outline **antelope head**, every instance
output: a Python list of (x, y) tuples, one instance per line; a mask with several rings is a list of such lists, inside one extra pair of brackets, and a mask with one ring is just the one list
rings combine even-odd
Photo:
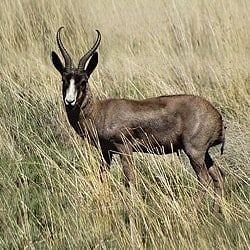
[(101, 34), (97, 29), (97, 39), (92, 47), (80, 60), (77, 68), (73, 67), (72, 59), (62, 43), (60, 33), (64, 27), (60, 27), (57, 32), (57, 36), (56, 37), (58, 46), (63, 57), (64, 58), (65, 66), (64, 66), (59, 57), (53, 50), (52, 55), (52, 61), (55, 67), (60, 73), (62, 77), (63, 86), (62, 91), (63, 89), (63, 99), (65, 104), (67, 108), (72, 109), (77, 106), (81, 107), (86, 100), (87, 96), (88, 84), (88, 79), (93, 71), (97, 65), (98, 61), (98, 54), (96, 51), (100, 43), (101, 39)]

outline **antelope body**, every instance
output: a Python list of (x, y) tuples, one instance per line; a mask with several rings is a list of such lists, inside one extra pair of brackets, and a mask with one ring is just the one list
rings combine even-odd
[[(62, 77), (63, 87), (63, 97), (68, 118), (71, 125), (80, 136), (87, 137), (90, 143), (97, 147), (100, 147), (103, 158), (103, 163), (101, 167), (101, 173), (110, 166), (113, 154), (119, 154), (120, 156), (127, 184), (132, 184), (134, 178), (131, 158), (132, 152), (143, 152), (159, 154), (164, 154), (176, 152), (183, 150), (187, 155), (200, 183), (207, 188), (210, 176), (213, 179), (215, 195), (214, 207), (214, 212), (220, 212), (221, 208), (220, 203), (218, 198), (221, 198), (224, 181), (224, 172), (219, 166), (215, 165), (208, 151), (211, 147), (222, 143), (221, 152), (222, 154), (225, 138), (225, 128), (222, 117), (218, 111), (207, 101), (199, 96), (187, 95), (176, 95), (155, 97), (142, 100), (115, 99), (97, 100), (93, 97), (89, 86), (88, 79), (98, 63), (98, 54), (96, 51), (100, 43), (101, 37), (100, 32), (97, 30), (97, 39), (93, 46), (80, 60), (77, 68), (73, 67), (71, 58), (63, 45), (60, 37), (61, 27), (57, 33), (57, 42), (60, 50), (64, 58), (65, 67), (56, 53), (52, 51), (52, 60), (55, 67), (60, 73)], [(197, 194), (199, 198), (205, 190), (200, 188)]]

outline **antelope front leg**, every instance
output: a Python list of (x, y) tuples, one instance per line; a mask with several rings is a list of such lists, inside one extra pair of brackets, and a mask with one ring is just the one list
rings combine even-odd
[(117, 144), (115, 145), (120, 155), (121, 162), (122, 164), (123, 170), (125, 177), (125, 184), (126, 188), (129, 188), (134, 182), (134, 176), (132, 160), (132, 148), (128, 145), (121, 144)]
[(106, 170), (109, 170), (110, 169), (110, 165), (112, 160), (112, 153), (111, 153), (108, 151), (106, 151), (102, 150), (102, 160), (101, 160), (102, 162), (100, 168), (100, 178), (101, 182), (103, 182), (105, 177), (104, 178)]
[(127, 218), (125, 219), (126, 223), (129, 227), (130, 232), (131, 236), (131, 243), (132, 249), (135, 249), (139, 247), (137, 246), (141, 246), (140, 236), (138, 234), (137, 224), (136, 219), (137, 218), (135, 206), (135, 196), (134, 175), (134, 171), (132, 161), (132, 152), (133, 154), (132, 148), (127, 145), (118, 145), (120, 146), (116, 148), (119, 149), (119, 150), (121, 162), (123, 167), (123, 171), (125, 176), (125, 186), (127, 190), (130, 194), (131, 199), (131, 203), (128, 207), (128, 210), (126, 214)]
[(134, 182), (134, 177), (133, 168), (131, 160), (132, 155), (120, 154), (120, 157), (123, 168), (123, 170), (125, 177), (125, 184), (126, 188), (130, 188), (131, 184), (135, 183)]

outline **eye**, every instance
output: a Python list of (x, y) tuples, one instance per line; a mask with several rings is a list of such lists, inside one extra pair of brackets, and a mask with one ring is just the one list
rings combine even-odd
[(69, 85), (69, 80), (67, 76), (68, 75), (63, 75), (62, 78), (63, 87), (68, 87)]
[(69, 82), (65, 80), (62, 81), (63, 85), (63, 88), (68, 88), (69, 86)]
[(83, 91), (86, 87), (86, 83), (88, 83), (84, 80), (80, 82), (80, 86)]
[(87, 81), (84, 79), (81, 80), (81, 85), (84, 85), (82, 84), (86, 85)]

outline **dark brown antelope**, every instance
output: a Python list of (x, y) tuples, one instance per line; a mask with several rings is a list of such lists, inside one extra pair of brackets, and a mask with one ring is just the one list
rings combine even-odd
[(158, 154), (164, 154), (176, 152), (183, 150), (187, 155), (200, 183), (203, 188), (199, 187), (197, 195), (201, 196), (209, 183), (209, 177), (213, 178), (215, 197), (213, 208), (215, 212), (221, 212), (221, 207), (219, 201), (222, 195), (224, 180), (224, 172), (219, 166), (215, 165), (208, 151), (210, 147), (221, 144), (221, 152), (222, 154), (225, 140), (225, 128), (222, 117), (218, 111), (207, 101), (199, 96), (187, 95), (176, 95), (155, 97), (142, 100), (114, 99), (96, 100), (92, 95), (88, 81), (91, 74), (97, 65), (98, 61), (98, 54), (96, 51), (100, 43), (101, 37), (100, 33), (97, 29), (97, 39), (93, 46), (80, 60), (77, 68), (73, 67), (72, 59), (61, 41), (60, 33), (63, 27), (60, 27), (56, 35), (57, 43), (65, 62), (65, 67), (57, 54), (52, 51), (52, 60), (55, 67), (60, 73), (62, 77), (63, 91), (63, 98), (69, 122), (78, 134), (82, 137), (87, 137), (89, 142), (101, 150), (103, 163), (101, 167), (101, 173), (110, 166), (113, 154), (119, 154), (122, 164), (127, 184), (132, 184), (134, 177), (131, 157), (133, 152), (142, 152)]

